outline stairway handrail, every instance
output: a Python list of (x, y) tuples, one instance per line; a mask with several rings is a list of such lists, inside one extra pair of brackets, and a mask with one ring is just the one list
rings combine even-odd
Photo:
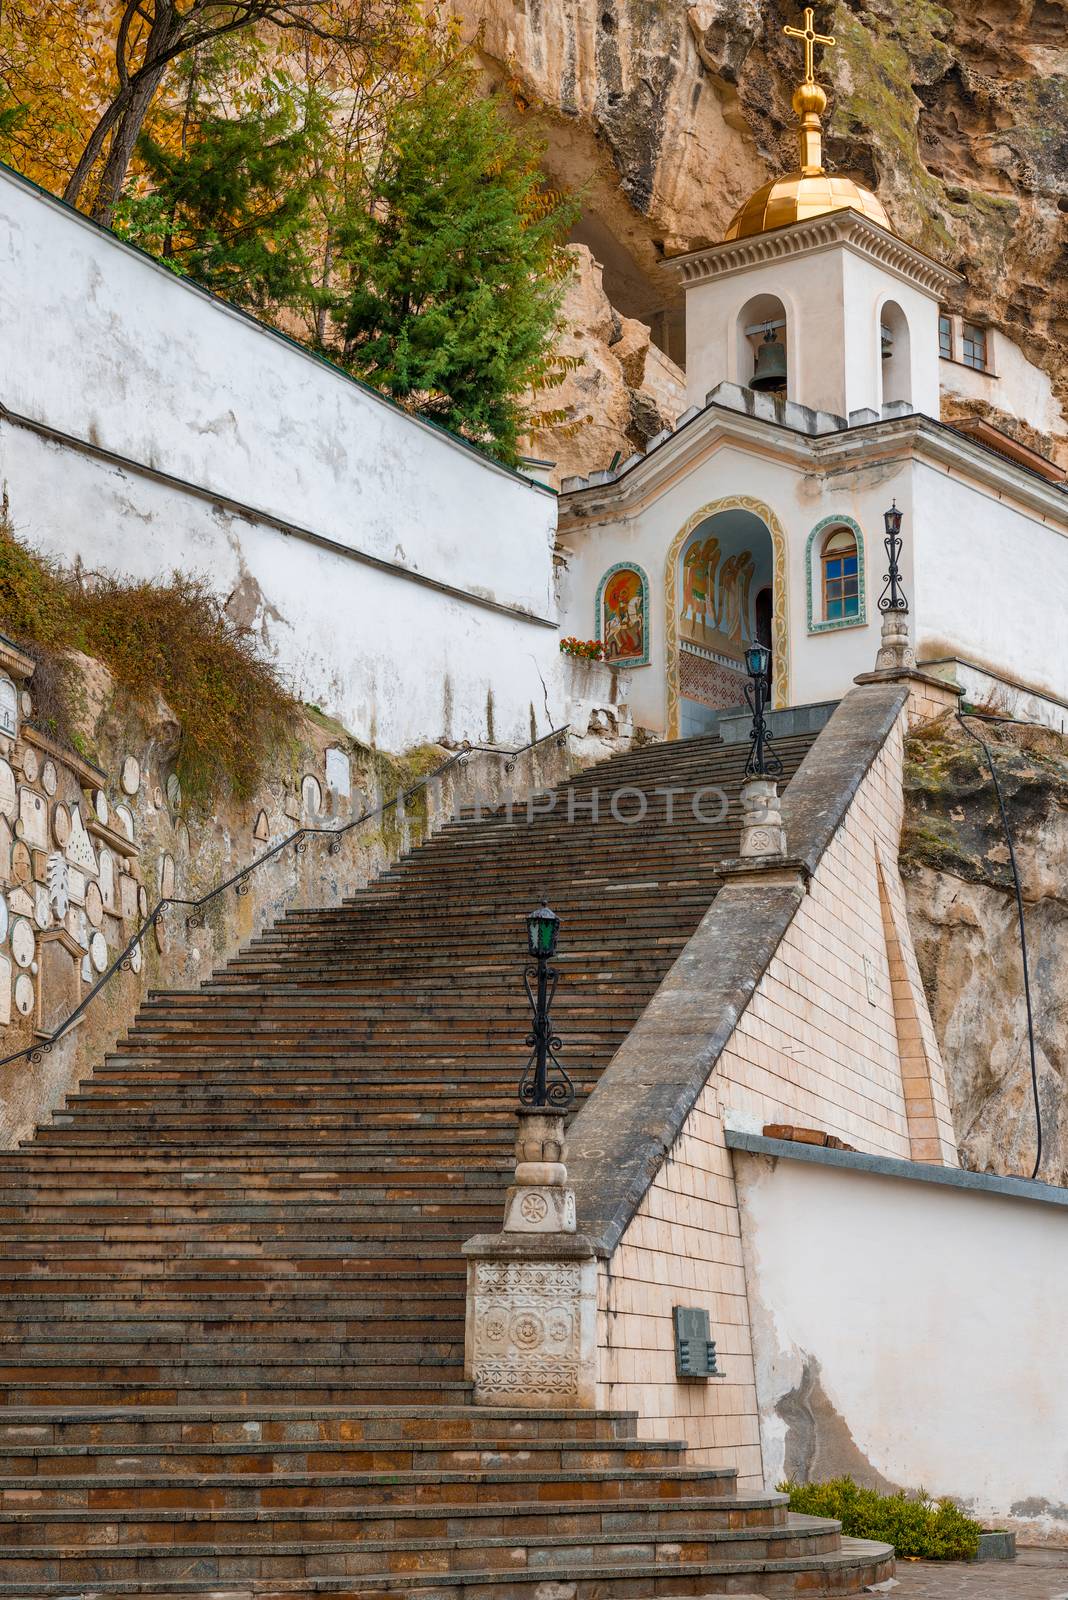
[(518, 757), (555, 738), (561, 743), (571, 724), (564, 724), (516, 749), (467, 742), (431, 771), (388, 800), (339, 826), (303, 825), (199, 897), (161, 896), (117, 957), (107, 967), (80, 1002), (47, 1039), (39, 1039), (0, 1060), (0, 1069), (24, 1058), (34, 1064), (47, 1055), (83, 1015), (96, 996), (119, 970), (131, 970), (131, 955), (169, 907), (189, 907), (186, 927), (203, 926), (203, 918), (196, 913), (232, 886), (238, 895), (247, 895), (251, 874), (292, 846), (297, 854), (302, 852), (308, 837), (330, 836), (329, 855), (339, 855), (343, 835), (407, 802), (456, 764), (465, 765), (471, 755), (485, 753), (506, 757), (505, 770), (510, 772)]

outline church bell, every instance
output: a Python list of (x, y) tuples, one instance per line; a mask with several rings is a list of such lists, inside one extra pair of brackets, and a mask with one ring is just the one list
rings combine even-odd
[(764, 338), (757, 351), (755, 370), (749, 384), (751, 388), (761, 391), (785, 391), (787, 373), (786, 348), (770, 326), (765, 331)]

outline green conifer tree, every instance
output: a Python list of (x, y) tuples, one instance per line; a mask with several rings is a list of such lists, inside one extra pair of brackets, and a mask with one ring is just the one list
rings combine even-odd
[(349, 369), (410, 408), (492, 448), (501, 459), (514, 464), (525, 419), (522, 395), (555, 382), (553, 342), (568, 263), (561, 246), (577, 210), (572, 202), (546, 192), (538, 163), (539, 149), (507, 126), (498, 103), (480, 96), (472, 67), (460, 62), (416, 100), (402, 107), (389, 127), (369, 189), (349, 209), (340, 239), (341, 305), (336, 314), (344, 335), (343, 358)]
[(118, 230), (172, 267), (234, 303), (259, 310), (305, 304), (313, 295), (311, 206), (315, 190), (314, 151), (325, 135), (324, 119), (313, 95), (295, 95), (285, 83), (269, 81), (255, 103), (235, 116), (205, 115), (181, 150), (170, 149), (145, 135), (137, 148), (148, 186), (125, 195), (116, 220)]

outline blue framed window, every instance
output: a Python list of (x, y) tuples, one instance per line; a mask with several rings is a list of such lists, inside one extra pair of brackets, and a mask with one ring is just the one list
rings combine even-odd
[(860, 615), (860, 577), (858, 549), (855, 535), (849, 527), (839, 527), (829, 534), (823, 545), (821, 557), (822, 566), (823, 620), (827, 622), (839, 622), (858, 619)]

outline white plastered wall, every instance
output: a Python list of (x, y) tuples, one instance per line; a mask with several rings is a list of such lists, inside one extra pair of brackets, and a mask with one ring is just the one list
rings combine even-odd
[[(522, 741), (563, 717), (556, 632), (525, 617), (555, 620), (551, 554), (555, 499), (443, 434), (408, 417), (313, 356), (204, 294), (7, 172), (0, 174), (0, 401), (9, 411), (146, 468), (128, 469), (10, 424), (0, 425), (0, 473), (19, 534), (51, 555), (140, 577), (167, 576), (174, 568), (205, 573), (223, 598), (232, 595), (299, 694), (337, 716), (358, 735), (394, 749), (443, 736)], [(411, 582), (405, 571), (468, 592), (471, 601)], [(337, 548), (281, 531), (265, 519), (277, 519)], [(183, 481), (207, 494), (200, 497), (151, 474)], [(377, 569), (345, 552), (359, 552), (396, 570)], [(476, 603), (480, 598), (512, 609), (509, 615)]]
[(869, 1480), (960, 1498), (982, 1521), (1000, 1526), (1015, 1522), (1031, 1535), (1068, 1538), (1068, 1366), (1062, 1334), (1068, 1314), (1068, 1208), (1022, 1199), (735, 1151), (765, 1473), (772, 1482), (812, 1451), (821, 1477), (845, 1469)]
[(939, 375), (942, 388), (949, 394), (962, 399), (983, 401), (1025, 422), (1031, 427), (1060, 441), (1063, 449), (1068, 435), (1068, 422), (1048, 374), (1028, 360), (1022, 350), (999, 328), (988, 330), (988, 360), (992, 370), (984, 373), (965, 366), (959, 359), (959, 319), (955, 319), (954, 335), (957, 358), (939, 360)]
[(921, 462), (913, 468), (913, 515), (924, 534), (915, 541), (913, 595), (917, 652), (922, 662), (956, 655), (983, 671), (1062, 701), (1068, 699), (1068, 635), (1063, 624), (1068, 611), (1068, 539), (1062, 529), (1005, 497), (1000, 503), (969, 485), (961, 476)]

